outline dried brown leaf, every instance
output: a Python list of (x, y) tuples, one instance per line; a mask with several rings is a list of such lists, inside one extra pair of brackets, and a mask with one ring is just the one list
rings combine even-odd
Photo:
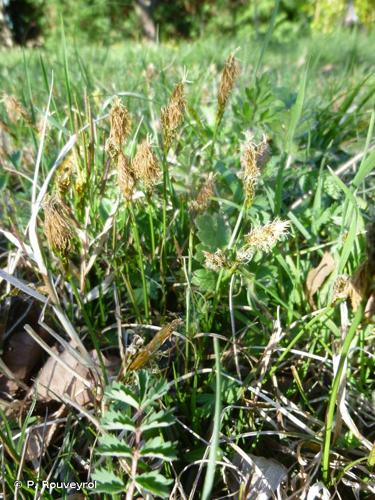
[(14, 396), (20, 387), (19, 383), (14, 380), (27, 382), (28, 379), (41, 363), (44, 355), (44, 350), (35, 340), (31, 338), (23, 328), (26, 322), (32, 324), (40, 337), (44, 340), (48, 340), (49, 334), (38, 326), (38, 320), (40, 312), (40, 308), (34, 301), (20, 297), (13, 297), (7, 306), (4, 304), (0, 306), (0, 316), (7, 318), (2, 326), (3, 330), (2, 336), (4, 341), (3, 352), (1, 359), (13, 376), (13, 380), (8, 377), (4, 374), (0, 374), (0, 394), (7, 396)]
[(306, 284), (307, 296), (310, 305), (313, 309), (317, 309), (313, 297), (320, 288), (328, 276), (331, 274), (335, 267), (335, 262), (332, 256), (329, 252), (325, 252), (318, 266), (310, 271), (307, 276)]
[(134, 359), (130, 364), (128, 368), (130, 370), (138, 370), (142, 368), (148, 362), (151, 357), (162, 345), (170, 336), (174, 330), (181, 322), (181, 320), (177, 319), (168, 324), (163, 327), (145, 347), (141, 349)]
[[(94, 390), (97, 386), (97, 382), (91, 370), (82, 364), (72, 353), (67, 350), (60, 353), (56, 347), (52, 349), (59, 356), (60, 363), (52, 356), (49, 358), (41, 370), (35, 383), (36, 388), (39, 398), (46, 402), (53, 400), (61, 401), (65, 395), (82, 406), (95, 401), (96, 395)], [(103, 357), (103, 361), (106, 367), (110, 370), (119, 365), (119, 360), (114, 358), (107, 359)], [(97, 362), (97, 356), (96, 351), (91, 351), (90, 355), (93, 360)]]

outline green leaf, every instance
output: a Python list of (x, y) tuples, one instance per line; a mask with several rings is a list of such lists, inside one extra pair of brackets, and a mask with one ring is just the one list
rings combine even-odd
[(167, 427), (174, 424), (174, 418), (172, 413), (170, 410), (164, 411), (162, 410), (156, 413), (153, 411), (148, 415), (144, 419), (141, 425), (141, 433), (154, 428)]
[(286, 149), (289, 154), (291, 154), (293, 141), (298, 124), (300, 120), (302, 114), (305, 97), (306, 87), (307, 82), (308, 70), (309, 65), (307, 63), (305, 70), (301, 79), (298, 93), (296, 101), (292, 107), (290, 111), (290, 119), (287, 130), (286, 145)]
[(214, 271), (202, 268), (197, 270), (193, 274), (192, 283), (197, 286), (204, 291), (214, 291), (216, 287), (217, 275)]
[(112, 472), (108, 471), (104, 469), (97, 469), (91, 476), (92, 480), (96, 481), (96, 485), (95, 492), (101, 492), (111, 494), (115, 494), (120, 493), (124, 491), (125, 486), (122, 480)]
[(216, 214), (212, 215), (207, 213), (198, 216), (195, 222), (198, 229), (198, 239), (206, 246), (208, 250), (215, 251), (220, 248), (224, 248), (229, 243), (230, 237), (230, 229), (226, 224), (224, 218), (220, 215)]
[(160, 380), (153, 385), (148, 388), (147, 392), (144, 396), (142, 400), (142, 408), (146, 408), (153, 404), (154, 402), (159, 400), (168, 392), (169, 388), (168, 383), (164, 380)]
[(111, 430), (124, 430), (132, 432), (135, 430), (135, 426), (133, 422), (129, 416), (121, 412), (117, 411), (109, 410), (104, 416), (102, 420), (102, 425), (104, 429)]
[(104, 456), (110, 456), (132, 458), (132, 451), (130, 447), (123, 441), (112, 435), (106, 435), (101, 438), (99, 447), (97, 449), (97, 453)]
[(173, 480), (167, 479), (159, 473), (154, 471), (140, 475), (135, 478), (137, 484), (145, 490), (162, 498), (167, 498), (169, 495), (169, 487)]
[(156, 436), (158, 437), (153, 438), (146, 442), (146, 443), (142, 448), (140, 453), (144, 457), (160, 458), (164, 460), (170, 461), (176, 459), (175, 446), (170, 442), (165, 442), (160, 436)]
[(135, 394), (123, 384), (119, 383), (114, 383), (111, 387), (107, 389), (105, 393), (107, 397), (127, 404), (133, 407), (137, 410), (140, 408), (140, 405)]

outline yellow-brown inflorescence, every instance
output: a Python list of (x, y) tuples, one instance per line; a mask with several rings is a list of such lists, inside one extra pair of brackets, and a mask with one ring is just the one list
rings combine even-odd
[(222, 117), (228, 100), (231, 94), (235, 84), (235, 82), (240, 72), (240, 67), (238, 62), (233, 54), (231, 54), (226, 61), (222, 72), (219, 86), (217, 98), (218, 102), (217, 121), (220, 122)]
[(9, 119), (12, 123), (16, 123), (21, 118), (28, 122), (30, 121), (27, 112), (21, 103), (13, 96), (7, 94), (3, 94), (2, 101), (3, 102)]
[(261, 168), (268, 161), (269, 151), (267, 139), (264, 135), (262, 142), (256, 144), (253, 142), (251, 133), (247, 132), (245, 135), (245, 140), (241, 148), (241, 168), (240, 177), (243, 179), (245, 195), (245, 199), (250, 204), (255, 194), (255, 189), (261, 175)]
[(113, 102), (110, 114), (110, 134), (106, 144), (106, 150), (111, 157), (115, 160), (121, 149), (123, 144), (129, 135), (131, 130), (131, 116), (127, 108), (123, 106), (119, 98), (117, 96)]
[(46, 194), (43, 205), (45, 218), (44, 227), (50, 249), (55, 253), (66, 256), (72, 251), (74, 232), (72, 228), (73, 220), (69, 213), (69, 210), (59, 195), (51, 195)]
[(138, 145), (137, 150), (132, 162), (132, 170), (137, 180), (140, 180), (148, 191), (152, 189), (156, 182), (161, 172), (157, 158), (152, 148), (151, 142), (149, 138), (146, 138)]
[(288, 233), (288, 229), (290, 224), (289, 221), (283, 221), (279, 219), (275, 219), (275, 220), (262, 226), (253, 228), (250, 233), (245, 236), (245, 245), (237, 251), (237, 260), (241, 263), (245, 263), (251, 260), (256, 251), (268, 252), (271, 251), (278, 241), (282, 240)]
[(73, 154), (70, 154), (61, 164), (58, 168), (56, 172), (56, 183), (57, 189), (60, 195), (64, 195), (70, 187), (72, 182), (72, 176), (75, 169), (75, 164)]
[(135, 185), (135, 180), (133, 170), (130, 162), (128, 158), (120, 151), (117, 158), (118, 183), (122, 193), (126, 200), (131, 200), (134, 191)]
[(182, 124), (186, 107), (185, 91), (184, 84), (181, 82), (176, 85), (170, 98), (168, 106), (167, 106), (161, 110), (161, 121), (163, 137), (163, 142), (165, 151), (168, 151), (176, 135), (178, 129)]
[(211, 171), (206, 178), (195, 200), (191, 201), (189, 205), (189, 210), (197, 212), (204, 212), (208, 208), (210, 200), (214, 194), (214, 175)]
[(223, 250), (219, 249), (214, 252), (215, 253), (209, 253), (211, 252), (204, 251), (205, 263), (205, 267), (212, 270), (217, 271), (218, 271), (228, 266), (228, 262)]

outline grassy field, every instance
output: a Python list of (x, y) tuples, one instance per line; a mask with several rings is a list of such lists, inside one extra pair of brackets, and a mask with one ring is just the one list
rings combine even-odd
[(327, 39), (311, 39), (283, 46), (243, 39), (210, 40), (167, 46), (125, 44), (108, 48), (61, 46), (54, 51), (14, 50), (0, 53), (2, 101), (0, 111), (0, 398), (1, 495), (5, 498), (67, 498), (78, 490), (72, 483), (85, 482), (77, 497), (206, 499), (233, 498), (370, 498), (375, 494), (374, 339), (375, 214), (374, 63), (373, 39), (357, 33), (339, 33)]

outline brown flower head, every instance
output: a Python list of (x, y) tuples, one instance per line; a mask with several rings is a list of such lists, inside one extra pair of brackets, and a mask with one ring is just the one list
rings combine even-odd
[(28, 122), (30, 122), (29, 117), (27, 112), (21, 103), (13, 96), (4, 93), (2, 98), (2, 102), (3, 102), (9, 119), (12, 123), (16, 123), (21, 118)]
[(138, 145), (136, 153), (132, 162), (132, 169), (137, 180), (142, 181), (147, 190), (151, 190), (155, 184), (160, 174), (160, 169), (158, 161), (156, 156), (152, 148), (151, 140), (147, 138), (142, 141), (140, 145)]
[(279, 219), (275, 219), (275, 220), (262, 226), (257, 227), (253, 228), (249, 234), (245, 236), (246, 247), (249, 251), (253, 248), (255, 250), (260, 250), (264, 252), (269, 252), (279, 240), (283, 239), (288, 233), (289, 221), (283, 221)]
[(71, 153), (61, 164), (58, 168), (56, 172), (56, 183), (57, 189), (60, 195), (62, 195), (66, 193), (70, 187), (72, 182), (72, 176), (75, 169), (74, 157)]
[(222, 117), (228, 100), (231, 94), (235, 84), (235, 82), (240, 72), (240, 67), (238, 62), (233, 54), (231, 54), (226, 61), (222, 72), (219, 87), (217, 99), (218, 100), (218, 104), (217, 121), (220, 122)]
[(109, 155), (114, 159), (115, 159), (121, 149), (124, 142), (130, 133), (131, 129), (131, 116), (127, 108), (123, 106), (119, 98), (117, 96), (113, 102), (110, 114), (110, 134), (106, 144), (106, 149)]
[(60, 254), (65, 257), (72, 251), (74, 232), (72, 228), (72, 218), (66, 205), (58, 195), (53, 195), (51, 196), (47, 194), (43, 203), (45, 218), (44, 227), (50, 249), (55, 253)]
[(195, 200), (191, 201), (189, 205), (189, 210), (197, 212), (204, 212), (208, 208), (210, 200), (214, 194), (214, 175), (211, 171), (207, 176)]
[(126, 200), (131, 200), (134, 190), (135, 184), (135, 180), (132, 168), (129, 160), (120, 150), (117, 159), (118, 183), (122, 193)]
[(241, 147), (241, 171), (239, 175), (243, 180), (244, 183), (245, 197), (248, 202), (251, 202), (255, 193), (255, 189), (261, 175), (261, 171), (260, 168), (267, 162), (269, 154), (268, 151), (268, 143), (266, 138), (264, 135), (262, 142), (258, 144), (255, 144), (252, 139), (252, 134), (246, 131), (245, 140)]
[(228, 265), (228, 262), (223, 250), (219, 249), (214, 252), (215, 253), (209, 253), (211, 252), (204, 251), (205, 263), (206, 268), (211, 270), (218, 271), (224, 268)]
[(186, 106), (184, 83), (180, 82), (176, 86), (171, 96), (167, 107), (161, 109), (161, 119), (163, 139), (165, 151), (169, 149), (178, 129), (182, 123)]

